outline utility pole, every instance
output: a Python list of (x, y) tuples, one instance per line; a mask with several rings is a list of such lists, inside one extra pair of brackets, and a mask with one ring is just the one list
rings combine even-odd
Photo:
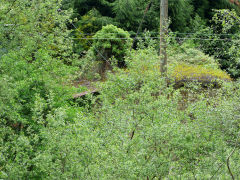
[(160, 70), (162, 74), (163, 77), (166, 77), (167, 75), (167, 44), (166, 40), (168, 31), (168, 0), (160, 0), (160, 66)]

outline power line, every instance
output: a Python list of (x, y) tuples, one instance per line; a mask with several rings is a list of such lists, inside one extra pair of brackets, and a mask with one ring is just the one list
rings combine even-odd
[[(223, 34), (219, 33), (221, 34), (215, 33), (205, 33), (191, 32), (187, 33), (175, 32), (169, 32), (169, 34), (178, 34), (182, 35), (180, 34), (185, 35), (199, 35), (208, 36), (212, 35), (221, 36), (239, 36), (236, 34), (229, 34), (227, 33)], [(138, 34), (159, 34), (159, 32), (139, 32)], [(93, 36), (97, 33), (79, 33), (82, 35), (86, 35)], [(132, 32), (127, 32), (131, 35), (138, 35), (136, 34), (138, 33)], [(117, 33), (104, 33), (108, 35), (115, 34), (121, 34), (119, 33), (115, 32)]]
[[(186, 37), (188, 38), (184, 37), (185, 38), (179, 37), (174, 37), (168, 36), (170, 40), (171, 39), (187, 40), (198, 40), (213, 41), (239, 41), (240, 39), (231, 39), (227, 38), (223, 39), (205, 38), (201, 38), (189, 37), (190, 38)], [(112, 38), (111, 37), (107, 38), (96, 38), (93, 37), (89, 38), (71, 38), (77, 40), (77, 39), (86, 40), (116, 40), (118, 39), (123, 40), (127, 40), (130, 38), (114, 38), (116, 37)], [(160, 37), (139, 37), (139, 36), (135, 39), (160, 39)]]
[[(199, 40), (212, 41), (233, 41), (233, 39), (218, 39), (204, 38), (206, 39), (202, 38), (187, 38), (173, 37), (180, 40)], [(239, 41), (240, 39), (236, 40)]]
[[(177, 32), (169, 32), (169, 34), (173, 34), (186, 35), (196, 35), (209, 36), (213, 35), (211, 36), (238, 36), (237, 34), (225, 33), (205, 33), (191, 32), (187, 33)], [(131, 35), (135, 35), (137, 36), (139, 34), (159, 34), (159, 32), (152, 32), (148, 31), (150, 32), (137, 32), (139, 33), (131, 32), (127, 32)], [(81, 33), (83, 32), (79, 33), (84, 36), (93, 36), (97, 33)], [(3, 26), (7, 27), (11, 26), (15, 26), (15, 24), (4, 24)], [(114, 32), (112, 33), (104, 33), (108, 35), (115, 34), (119, 34), (121, 33)], [(76, 26), (72, 24), (75, 29), (77, 29), (77, 27)]]
[(187, 33), (173, 32), (168, 32), (171, 34), (176, 34), (191, 35), (204, 35), (208, 36), (209, 35), (224, 36), (237, 36), (237, 34), (225, 34), (211, 33), (201, 33), (195, 32)]

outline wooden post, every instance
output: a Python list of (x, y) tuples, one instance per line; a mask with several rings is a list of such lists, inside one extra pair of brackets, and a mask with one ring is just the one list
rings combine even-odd
[(166, 77), (167, 75), (167, 44), (166, 40), (168, 31), (168, 0), (160, 0), (160, 66), (160, 70), (162, 74), (163, 77)]

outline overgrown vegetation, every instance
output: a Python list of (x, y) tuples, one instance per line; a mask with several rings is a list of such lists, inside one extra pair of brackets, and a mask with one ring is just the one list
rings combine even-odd
[[(127, 1), (101, 0), (97, 1), (73, 0), (56, 1), (52, 0), (44, 1), (1, 0), (0, 5), (0, 179), (230, 179), (239, 179), (240, 169), (240, 114), (239, 103), (240, 99), (239, 66), (239, 9), (228, 1), (219, 0), (215, 1), (202, 0), (198, 1), (175, 1), (169, 0), (171, 20), (168, 42), (168, 66), (167, 81), (161, 77), (160, 68), (158, 35), (154, 34), (158, 29), (159, 1), (152, 0), (142, 26), (146, 31), (135, 36), (145, 9), (150, 2), (143, 0), (139, 1), (131, 0)], [(236, 10), (222, 10), (208, 11), (214, 8), (232, 8)]]

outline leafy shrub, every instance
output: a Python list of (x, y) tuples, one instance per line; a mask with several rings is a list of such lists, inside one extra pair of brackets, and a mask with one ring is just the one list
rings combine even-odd
[(85, 51), (89, 50), (90, 46), (91, 46), (92, 40), (91, 39), (96, 32), (100, 30), (103, 25), (111, 24), (113, 23), (111, 18), (110, 17), (106, 17), (101, 15), (98, 10), (94, 9), (93, 9), (83, 16), (81, 16), (81, 19), (76, 23), (77, 29), (76, 27), (74, 35), (75, 39), (74, 50), (78, 53), (84, 54)]
[(117, 63), (119, 67), (121, 67), (125, 66), (124, 56), (126, 55), (128, 50), (130, 49), (132, 42), (132, 40), (128, 32), (116, 27), (117, 26), (112, 25), (108, 25), (101, 28), (103, 29), (99, 31), (92, 37), (94, 38), (92, 48), (91, 46), (91, 51), (93, 51), (96, 60), (108, 61), (113, 57), (117, 59)]
[(176, 65), (180, 63), (182, 63), (190, 65), (197, 65), (201, 66), (205, 68), (215, 69), (219, 69), (219, 65), (216, 59), (213, 57), (205, 54), (200, 50), (190, 44), (190, 42), (184, 42), (179, 48), (179, 46), (176, 48), (170, 47), (169, 50), (169, 62), (170, 66)]

